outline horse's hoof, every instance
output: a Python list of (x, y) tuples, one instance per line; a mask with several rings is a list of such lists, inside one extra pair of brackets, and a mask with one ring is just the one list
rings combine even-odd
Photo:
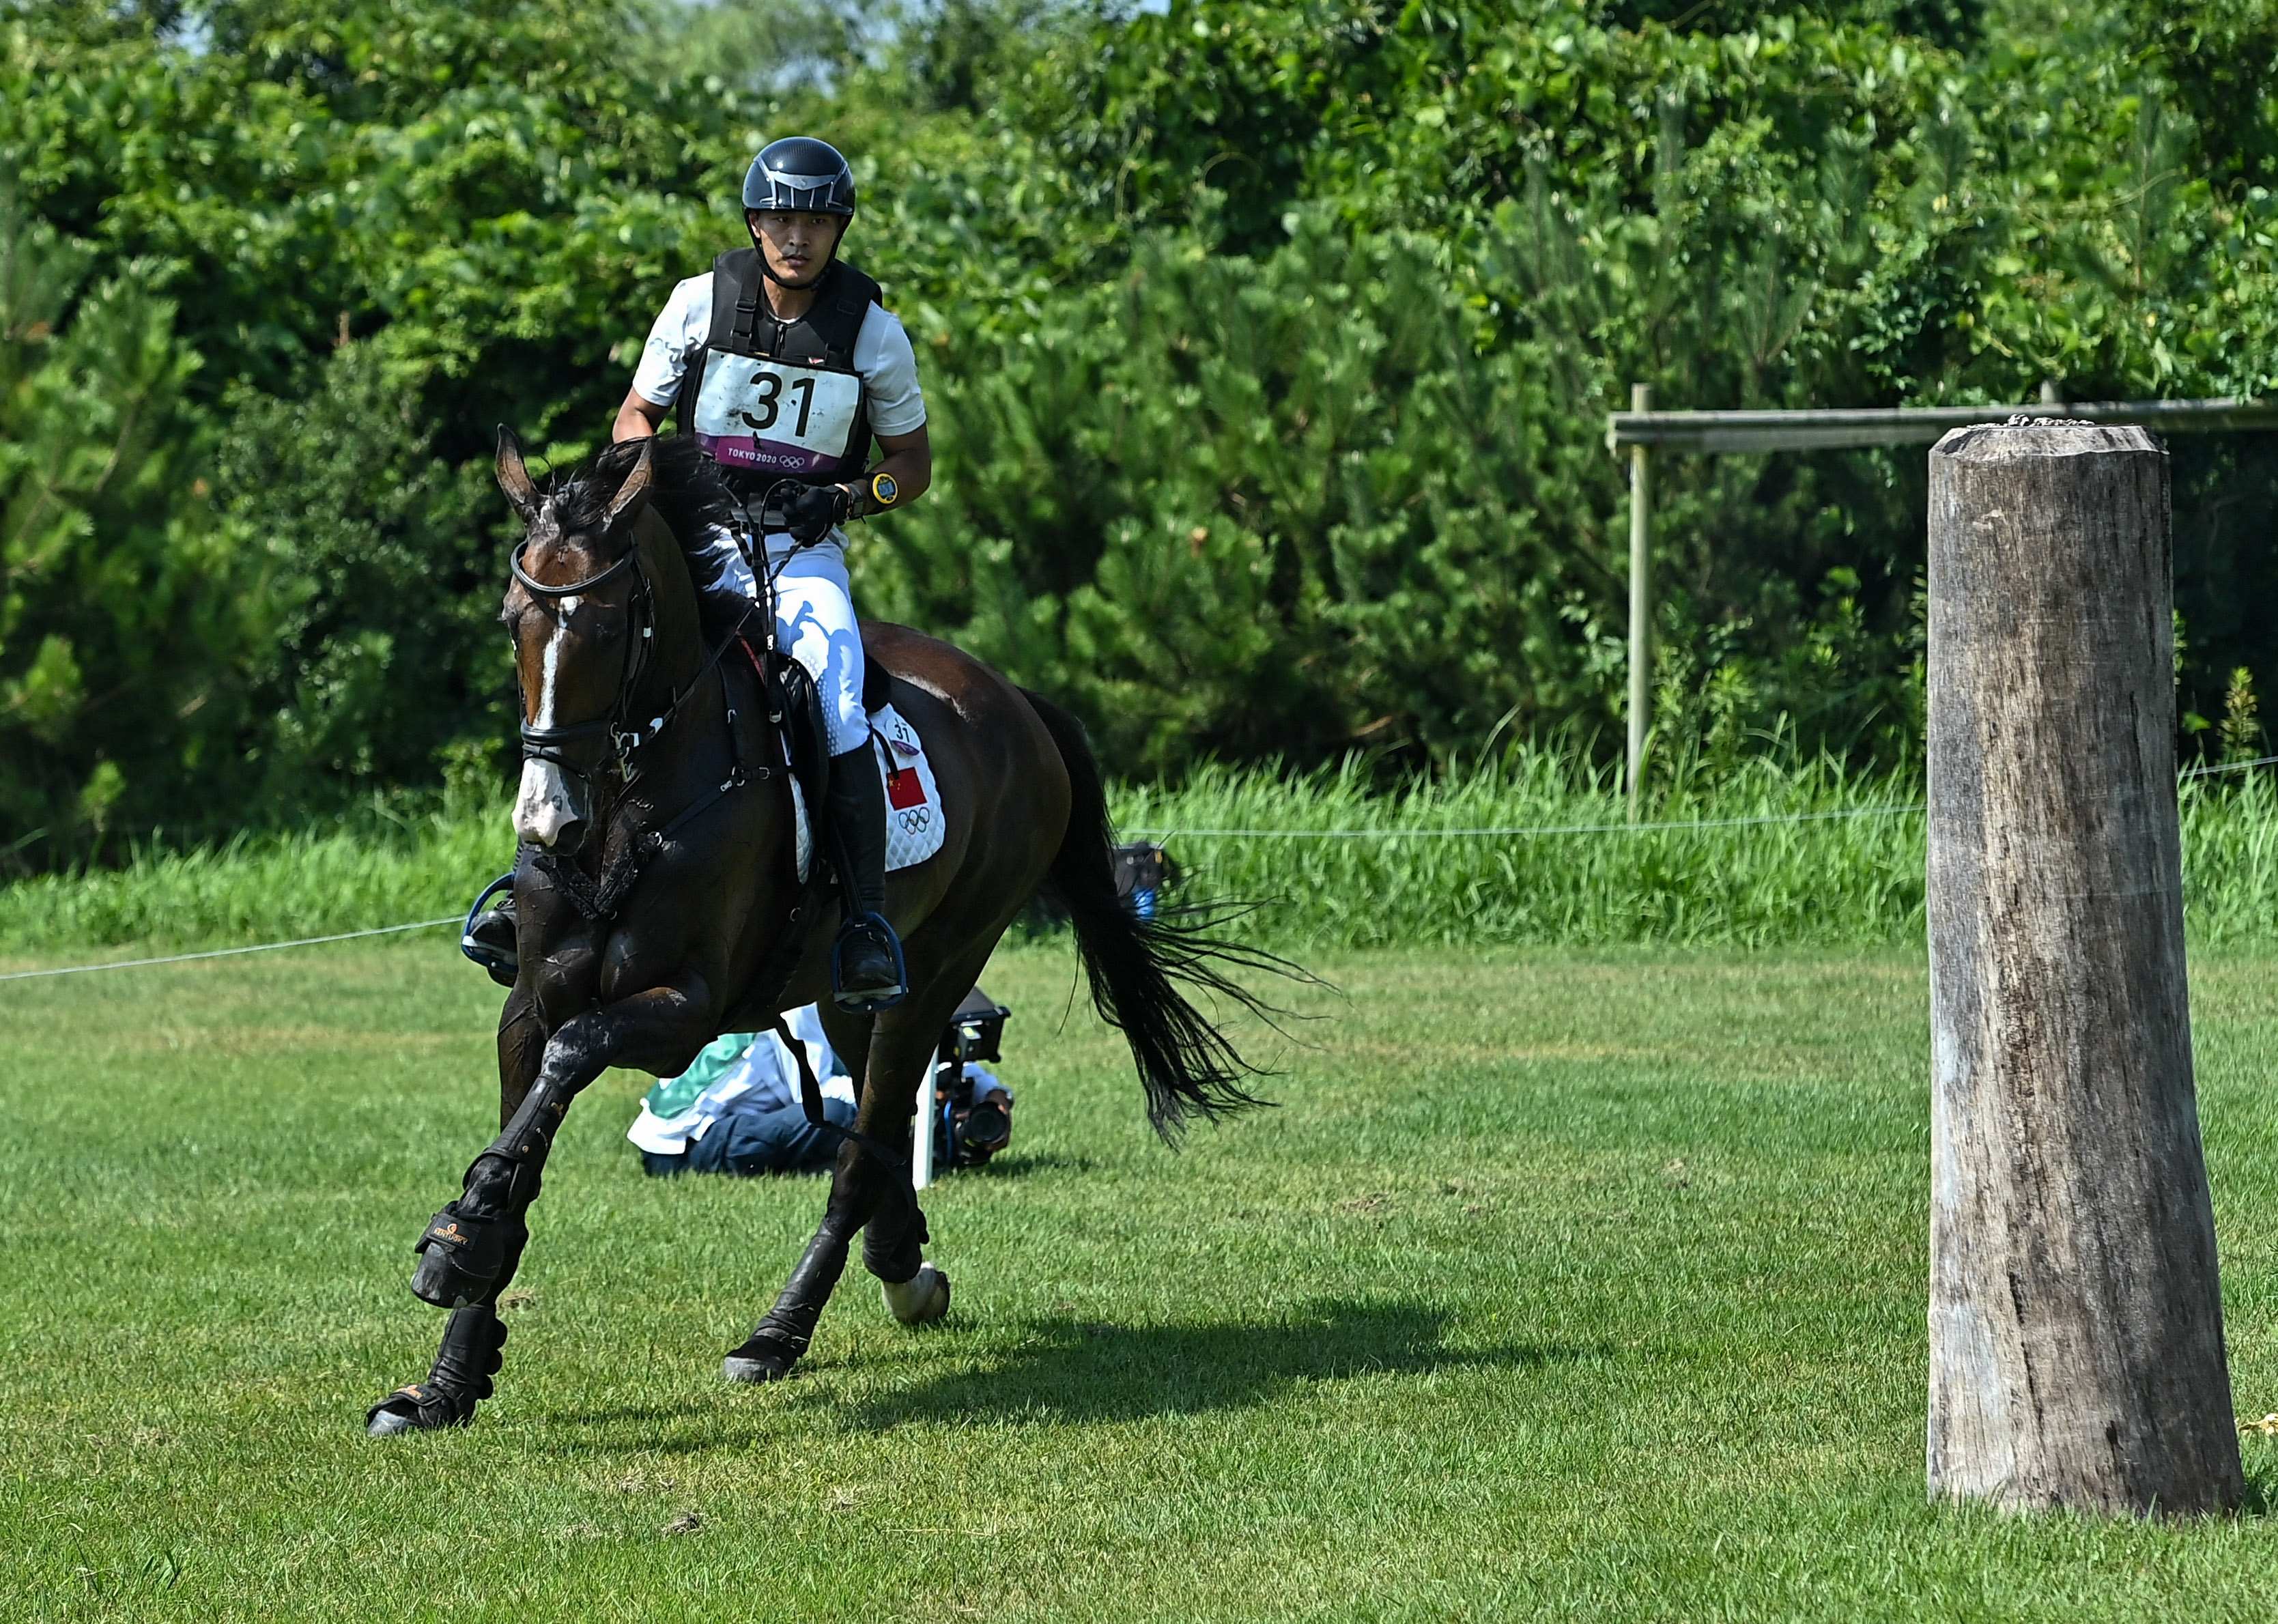
[(797, 1355), (786, 1352), (778, 1343), (755, 1337), (723, 1358), (722, 1375), (730, 1382), (743, 1384), (759, 1384), (784, 1380), (790, 1373)]
[(414, 1415), (379, 1407), (369, 1413), (367, 1425), (368, 1436), (383, 1437), (418, 1429), (418, 1422)]
[(931, 1264), (923, 1264), (909, 1281), (898, 1283), (881, 1282), (883, 1299), (896, 1319), (906, 1326), (918, 1326), (937, 1321), (947, 1314), (952, 1291), (947, 1275)]
[(414, 1431), (469, 1426), (473, 1417), (474, 1401), (424, 1383), (401, 1388), (371, 1407), (367, 1413), (367, 1435), (381, 1438)]

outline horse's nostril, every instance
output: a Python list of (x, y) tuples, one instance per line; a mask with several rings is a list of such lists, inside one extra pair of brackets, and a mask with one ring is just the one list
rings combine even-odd
[(587, 825), (583, 820), (573, 819), (562, 824), (557, 831), (551, 844), (551, 850), (564, 855), (574, 855), (581, 846), (586, 832)]

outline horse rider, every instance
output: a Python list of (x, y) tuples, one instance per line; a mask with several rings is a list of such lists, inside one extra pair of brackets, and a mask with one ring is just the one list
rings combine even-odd
[[(654, 322), (612, 433), (616, 440), (649, 436), (677, 402), (681, 430), (693, 433), (750, 517), (775, 586), (778, 643), (812, 674), (821, 693), (830, 754), (827, 806), (820, 810), (845, 842), (857, 895), (845, 906), (833, 997), (857, 1012), (887, 1008), (902, 996), (899, 947), (883, 915), (887, 801), (863, 703), (864, 659), (845, 559), (843, 524), (908, 504), (930, 485), (931, 454), (913, 349), (900, 322), (883, 307), (879, 285), (837, 255), (857, 208), (855, 182), (845, 157), (823, 141), (796, 135), (767, 144), (748, 169), (741, 196), (753, 247), (721, 254), (710, 272), (679, 282)], [(690, 555), (707, 624), (734, 624), (759, 594), (752, 564), (734, 534), (716, 533)], [(873, 438), (884, 455), (868, 463)]]
[[(741, 194), (752, 247), (720, 254), (709, 272), (679, 281), (654, 321), (612, 432), (615, 441), (653, 435), (677, 402), (680, 430), (692, 433), (742, 507), (775, 585), (778, 644), (811, 673), (820, 692), (830, 755), (826, 806), (810, 810), (834, 826), (851, 862), (854, 889), (834, 953), (834, 999), (858, 1014), (890, 1008), (905, 993), (898, 943), (885, 916), (886, 799), (863, 703), (864, 658), (844, 553), (845, 523), (907, 505), (930, 485), (931, 455), (913, 349), (901, 323), (881, 305), (879, 285), (837, 254), (856, 211), (856, 188), (846, 159), (825, 142), (797, 135), (767, 144), (749, 168)], [(689, 548), (707, 636), (722, 636), (745, 619), (761, 593), (742, 541), (723, 529)], [(511, 962), (511, 918), (502, 909), (470, 931)], [(884, 455), (868, 463), (874, 437)]]

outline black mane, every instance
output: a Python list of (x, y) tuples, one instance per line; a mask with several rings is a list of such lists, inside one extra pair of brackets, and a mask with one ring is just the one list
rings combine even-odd
[(608, 501), (616, 494), (646, 446), (652, 450), (651, 505), (685, 548), (696, 543), (707, 529), (737, 524), (734, 498), (692, 434), (675, 434), (614, 443), (578, 467), (548, 478), (544, 506), (565, 537), (592, 533), (600, 530)]

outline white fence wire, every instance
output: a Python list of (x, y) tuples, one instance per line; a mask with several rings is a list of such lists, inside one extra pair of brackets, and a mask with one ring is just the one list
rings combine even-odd
[[(1731, 818), (1554, 825), (1315, 830), (1229, 828), (1134, 827), (1122, 832), (1157, 839), (1207, 838), (1248, 839), (1388, 839), (1454, 838), (1536, 838), (1599, 834), (1638, 836), (1707, 830), (1918, 814), (1926, 811), (1925, 802)], [(455, 915), (310, 938), (164, 956), (0, 973), (2, 982), (160, 966), (330, 944), (429, 929), (462, 922)], [(2178, 776), (2184, 780), (2228, 774), (2278, 763), (2278, 754), (2243, 761), (2189, 769)]]

